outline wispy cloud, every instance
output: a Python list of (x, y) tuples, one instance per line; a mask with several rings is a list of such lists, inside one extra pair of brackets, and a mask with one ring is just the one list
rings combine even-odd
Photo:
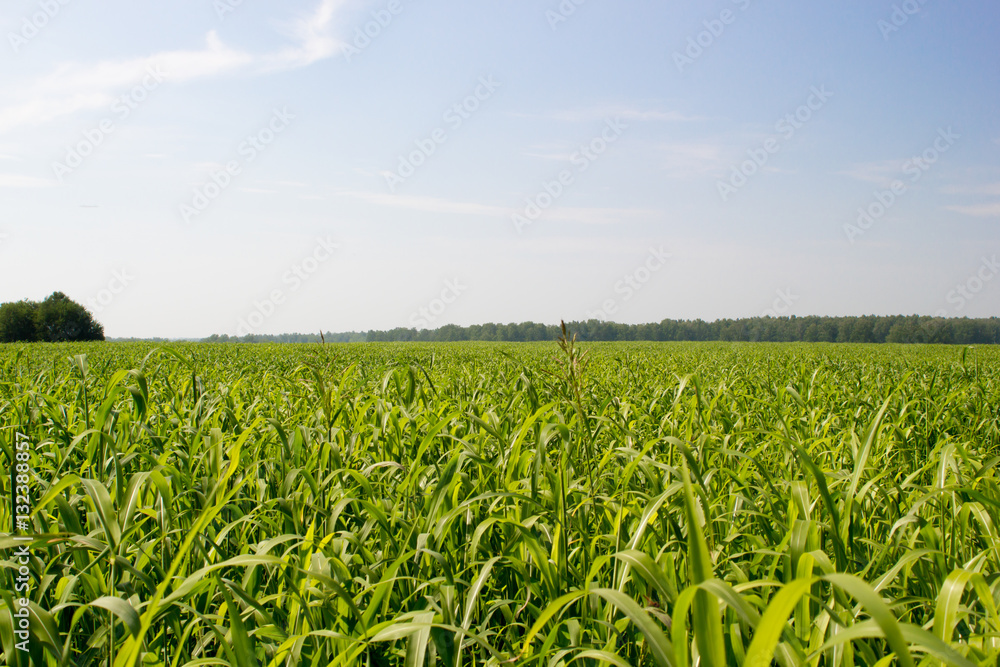
[[(1000, 197), (1000, 182), (995, 183), (982, 183), (966, 185), (955, 185), (942, 188), (941, 192), (948, 195), (954, 195), (968, 197)], [(946, 209), (974, 217), (985, 218), (1000, 218), (1000, 202), (993, 201), (984, 203), (946, 206)]]
[(905, 160), (884, 160), (856, 164), (846, 170), (835, 173), (846, 176), (857, 180), (882, 186), (890, 184), (894, 180), (898, 178)]
[(672, 177), (702, 177), (708, 175), (720, 175), (732, 166), (740, 149), (724, 142), (709, 142), (681, 142), (660, 144), (657, 148), (660, 163), (665, 171)]
[(338, 13), (344, 10), (348, 4), (348, 0), (323, 0), (311, 16), (282, 24), (282, 32), (298, 44), (274, 54), (268, 54), (261, 59), (267, 71), (303, 67), (341, 52), (345, 43), (333, 36), (334, 21)]
[(304, 67), (338, 53), (342, 44), (333, 34), (335, 16), (346, 4), (346, 0), (323, 0), (311, 15), (285, 23), (281, 31), (295, 41), (293, 45), (273, 53), (255, 54), (229, 47), (223, 43), (216, 31), (207, 33), (204, 49), (167, 51), (139, 58), (93, 63), (67, 63), (59, 66), (49, 74), (38, 79), (20, 94), (10, 95), (10, 102), (0, 107), (0, 133), (9, 132), (25, 125), (39, 125), (83, 111), (110, 107), (117, 95), (156, 72), (172, 84), (245, 72), (257, 74)]
[(54, 182), (49, 180), (15, 174), (8, 174), (0, 173), (0, 188), (31, 188), (50, 187), (54, 185)]
[(767, 164), (762, 170), (767, 173), (790, 174), (795, 174), (799, 173), (798, 170), (792, 169), (785, 169), (771, 166)]
[(670, 111), (638, 108), (621, 105), (609, 105), (599, 107), (571, 110), (560, 110), (543, 113), (532, 114), (528, 113), (516, 113), (511, 115), (532, 118), (542, 118), (566, 122), (593, 122), (600, 121), (610, 118), (619, 118), (626, 121), (643, 122), (685, 122), (703, 120), (702, 117), (686, 115), (677, 111)]
[(1000, 196), (1000, 183), (992, 183), (994, 184), (971, 185), (948, 186), (942, 189), (942, 192), (946, 194), (965, 195), (975, 195)]
[(949, 206), (945, 208), (952, 210), (966, 215), (984, 218), (1000, 218), (1000, 202), (996, 202), (979, 205), (959, 206)]
[(544, 220), (600, 225), (634, 223), (639, 222), (650, 222), (662, 219), (663, 212), (650, 209), (585, 207), (561, 207), (547, 210), (540, 219)]
[[(346, 191), (336, 194), (363, 200), (376, 205), (433, 213), (466, 215), (495, 218), (501, 218), (508, 221), (515, 211), (513, 208), (470, 202), (457, 201), (431, 197), (394, 195), (368, 192)], [(581, 207), (565, 207), (559, 206), (546, 210), (540, 220), (582, 223), (587, 224), (610, 224), (631, 222), (654, 221), (662, 217), (662, 212), (649, 209)]]
[(409, 196), (357, 191), (338, 192), (337, 196), (346, 196), (358, 199), (381, 206), (437, 213), (448, 213), (494, 217), (509, 215), (511, 210), (500, 207), (470, 202), (461, 202), (438, 198), (418, 196)]
[(523, 152), (523, 156), (539, 159), (553, 161), (569, 162), (574, 155), (570, 152)]
[[(758, 144), (767, 137), (734, 139), (730, 137), (710, 137), (703, 139), (679, 141), (665, 141), (650, 145), (652, 159), (669, 178), (684, 180), (692, 178), (719, 177), (729, 173), (733, 166), (746, 158), (745, 153), (746, 147)], [(540, 160), (568, 162), (572, 159), (576, 146), (534, 145), (522, 155)]]
[(211, 161), (206, 161), (204, 162), (198, 162), (191, 165), (192, 171), (196, 173), (199, 177), (205, 175), (209, 175), (214, 172), (225, 170), (225, 166), (223, 163)]

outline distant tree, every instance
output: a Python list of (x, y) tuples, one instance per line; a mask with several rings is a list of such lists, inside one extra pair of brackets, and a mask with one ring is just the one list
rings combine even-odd
[(85, 307), (73, 301), (61, 292), (55, 292), (38, 305), (38, 326), (41, 340), (49, 342), (82, 341), (101, 341), (105, 339), (103, 328)]
[(27, 300), (18, 302), (0, 304), (0, 342), (34, 342), (40, 340), (38, 304)]
[(103, 328), (83, 306), (73, 301), (61, 292), (56, 292), (40, 303), (25, 300), (20, 302), (0, 304), (0, 342), (48, 342), (104, 340)]

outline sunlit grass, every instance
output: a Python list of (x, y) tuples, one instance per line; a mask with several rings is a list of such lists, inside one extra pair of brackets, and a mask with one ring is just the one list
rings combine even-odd
[[(111, 344), (0, 347), (0, 443), (9, 457), (16, 429), (32, 442), (34, 651), (37, 664), (64, 665), (769, 665), (995, 665), (1000, 654), (1000, 617), (997, 612), (1000, 504), (1000, 355), (994, 348), (799, 345), (595, 344), (581, 348), (567, 344), (489, 344), (256, 346)], [(1, 579), (0, 639), (7, 664), (28, 665), (28, 656), (14, 649), (10, 610), (16, 565), (7, 559)], [(10, 529), (10, 500), (0, 506), (0, 526)]]

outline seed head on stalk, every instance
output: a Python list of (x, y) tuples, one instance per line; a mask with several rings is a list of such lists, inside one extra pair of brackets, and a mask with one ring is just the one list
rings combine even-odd
[(584, 448), (581, 456), (577, 457), (578, 464), (584, 459), (590, 489), (592, 493), (594, 489), (593, 468), (594, 464), (593, 435), (590, 428), (590, 421), (587, 416), (583, 403), (584, 378), (588, 363), (588, 354), (579, 348), (576, 334), (571, 335), (564, 321), (561, 321), (561, 334), (558, 340), (558, 344), (564, 355), (564, 361), (565, 369), (561, 372), (543, 371), (563, 382), (568, 391), (570, 402), (577, 415), (579, 423), (583, 431), (583, 438)]

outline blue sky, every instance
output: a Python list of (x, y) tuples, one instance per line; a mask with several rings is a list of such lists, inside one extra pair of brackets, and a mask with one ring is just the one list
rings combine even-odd
[(1000, 194), (1000, 6), (925, 0), (779, 4), (748, 0), (690, 3), (584, 0), (445, 2), (434, 0), (179, 0), (169, 3), (67, 0), (12, 0), (0, 12), (0, 301), (41, 298), (58, 289), (90, 307), (111, 336), (201, 337), (210, 334), (304, 332), (598, 317), (624, 322), (762, 315), (938, 314), (957, 317), (998, 315)]

